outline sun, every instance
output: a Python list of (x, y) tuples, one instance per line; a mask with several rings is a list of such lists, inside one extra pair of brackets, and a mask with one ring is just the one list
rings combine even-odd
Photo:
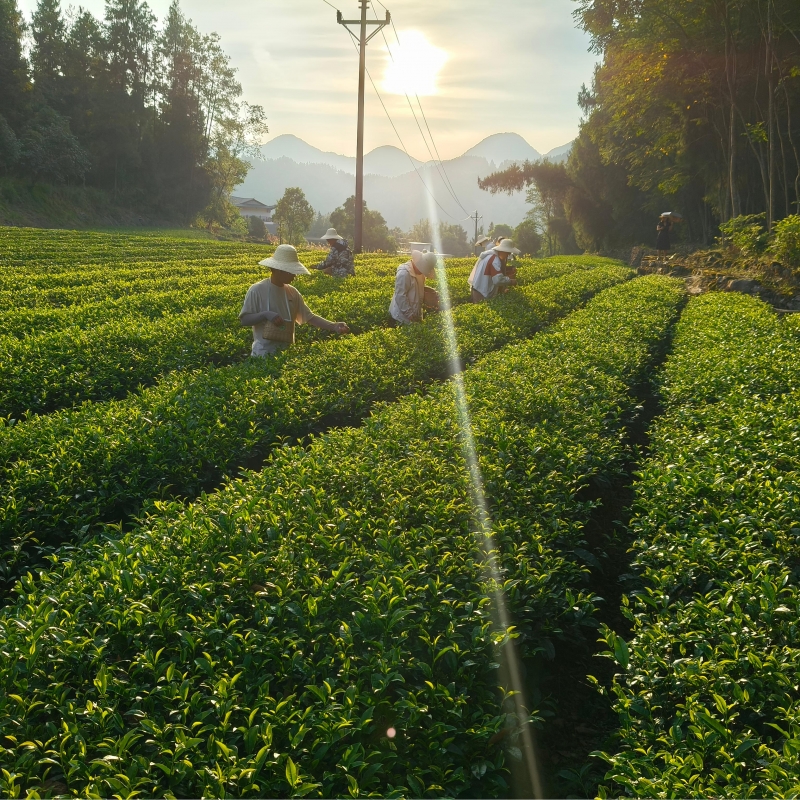
[(406, 31), (399, 33), (400, 44), (389, 45), (390, 56), (383, 84), (384, 91), (397, 94), (433, 95), (437, 92), (436, 77), (448, 58), (448, 54), (443, 50), (432, 45), (422, 33), (415, 31)]

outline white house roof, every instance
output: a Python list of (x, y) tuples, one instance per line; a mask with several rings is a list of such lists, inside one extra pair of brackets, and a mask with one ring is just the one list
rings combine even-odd
[(233, 205), (239, 208), (257, 208), (267, 210), (273, 210), (277, 207), (275, 205), (269, 206), (253, 198), (244, 198), (231, 195), (230, 200)]

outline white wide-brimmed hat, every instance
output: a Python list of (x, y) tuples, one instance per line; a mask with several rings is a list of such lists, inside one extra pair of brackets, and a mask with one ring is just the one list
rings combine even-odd
[(485, 243), (490, 241), (489, 237), (487, 236), (481, 236), (475, 243), (475, 245), (481, 245)]
[(421, 273), (427, 277), (431, 277), (435, 271), (437, 263), (437, 254), (428, 251), (424, 252), (417, 250), (412, 250), (411, 255), (411, 259), (412, 263)]
[(495, 252), (499, 252), (512, 253), (515, 255), (519, 255), (521, 251), (513, 246), (513, 243), (511, 239), (506, 238), (501, 240), (499, 244), (492, 248)]
[(338, 234), (334, 227), (330, 227), (327, 231), (321, 238), (325, 240), (335, 239), (339, 240), (344, 238)]
[(297, 251), (294, 246), (287, 244), (281, 244), (276, 249), (272, 256), (265, 259), (259, 262), (260, 265), (283, 271), (295, 275), (309, 275), (310, 273), (302, 263), (298, 259)]

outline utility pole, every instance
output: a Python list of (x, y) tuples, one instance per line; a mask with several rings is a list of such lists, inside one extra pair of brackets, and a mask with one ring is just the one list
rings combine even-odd
[(477, 209), (474, 215), (471, 216), (470, 219), (473, 219), (475, 223), (475, 234), (473, 242), (474, 243), (478, 240), (478, 223), (479, 219), (482, 219), (482, 216), (479, 216)]
[[(362, 253), (363, 231), (363, 165), (364, 133), (364, 101), (366, 44), (384, 27), (391, 22), (390, 12), (386, 11), (385, 20), (368, 20), (366, 15), (370, 0), (359, 0), (361, 15), (360, 20), (346, 20), (342, 18), (342, 13), (337, 10), (337, 22), (345, 27), (348, 32), (358, 43), (359, 53), (359, 78), (358, 101), (357, 140), (355, 204), (354, 253)], [(367, 36), (367, 29), (369, 25), (376, 26), (374, 30)], [(350, 25), (358, 26), (358, 35), (351, 30)]]

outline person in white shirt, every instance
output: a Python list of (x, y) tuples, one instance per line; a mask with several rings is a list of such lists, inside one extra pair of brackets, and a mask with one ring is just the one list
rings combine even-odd
[(253, 332), (252, 356), (272, 356), (288, 348), (295, 340), (295, 324), (307, 324), (339, 334), (349, 334), (349, 327), (343, 322), (331, 322), (316, 315), (308, 308), (299, 292), (290, 285), (297, 275), (310, 275), (309, 271), (300, 262), (295, 248), (287, 243), (277, 246), (274, 255), (258, 263), (271, 268), (271, 276), (253, 285), (248, 290), (239, 317), (242, 326), (251, 327)]
[(475, 255), (480, 256), (491, 243), (490, 239), (486, 236), (482, 236), (475, 241), (474, 248)]
[(432, 277), (435, 273), (437, 258), (435, 253), (413, 250), (409, 261), (397, 268), (394, 292), (389, 309), (390, 316), (399, 324), (410, 324), (422, 321), (423, 306), (438, 309), (439, 295), (434, 289), (425, 286), (426, 277)]
[(519, 255), (520, 251), (514, 247), (511, 239), (503, 239), (498, 245), (480, 255), (468, 279), (471, 290), (472, 303), (478, 303), (492, 298), (505, 291), (507, 287), (517, 285), (516, 270), (507, 269), (507, 261), (510, 254)]

